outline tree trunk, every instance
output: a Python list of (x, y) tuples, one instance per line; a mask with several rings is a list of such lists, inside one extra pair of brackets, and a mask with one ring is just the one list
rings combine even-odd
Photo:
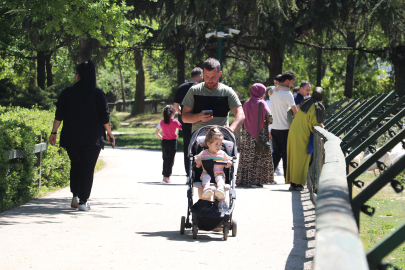
[(402, 46), (397, 46), (391, 55), (392, 62), (394, 67), (395, 85), (395, 92), (402, 98), (405, 94), (405, 46), (401, 45)]
[(185, 83), (185, 48), (184, 44), (179, 44), (177, 52), (177, 84), (178, 86), (184, 83)]
[(317, 75), (316, 86), (317, 86), (321, 87), (322, 73), (322, 49), (317, 49)]
[(119, 67), (120, 76), (121, 86), (122, 93), (123, 105), (124, 103), (123, 107), (123, 111), (126, 112), (126, 100), (124, 87), (123, 78), (121, 63), (120, 59), (118, 59)]
[(81, 37), (79, 39), (80, 46), (79, 44), (79, 63), (82, 63), (91, 59), (92, 54), (91, 49), (91, 39), (88, 37), (85, 38)]
[[(354, 76), (355, 60), (355, 56), (354, 52), (351, 51), (348, 55), (347, 57), (347, 61), (345, 86), (345, 90), (344, 95), (348, 98), (352, 98), (353, 94), (353, 84)], [(347, 35), (347, 46), (350, 47), (356, 47), (355, 33), (353, 31), (349, 31)]]
[(52, 69), (51, 58), (52, 54), (48, 54), (46, 57), (46, 73), (47, 83), (47, 87), (49, 87), (53, 85), (53, 78)]
[(38, 85), (41, 89), (45, 89), (46, 75), (46, 70), (45, 66), (46, 66), (45, 56), (45, 52), (40, 51), (38, 52), (37, 53), (37, 81)]
[(280, 49), (279, 44), (275, 43), (272, 43), (272, 44), (269, 48), (270, 61), (269, 74), (270, 85), (273, 85), (273, 80), (275, 76), (282, 73), (283, 61), (283, 53)]
[(135, 63), (135, 67), (137, 72), (136, 81), (136, 86), (135, 97), (134, 106), (131, 114), (133, 115), (140, 114), (144, 113), (144, 109), (145, 89), (145, 78), (143, 66), (143, 54), (142, 50), (138, 49), (135, 49), (134, 52)]
[(35, 60), (31, 60), (30, 63), (30, 70), (31, 76), (29, 80), (29, 85), (32, 86), (37, 86), (36, 75), (36, 62)]

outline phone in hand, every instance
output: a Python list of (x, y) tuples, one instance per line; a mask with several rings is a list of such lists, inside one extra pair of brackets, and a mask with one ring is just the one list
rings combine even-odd
[(211, 110), (205, 110), (204, 115), (209, 115), (213, 116), (213, 111)]

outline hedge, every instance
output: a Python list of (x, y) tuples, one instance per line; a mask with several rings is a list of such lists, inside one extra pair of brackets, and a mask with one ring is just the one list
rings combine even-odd
[[(42, 135), (44, 141), (48, 140), (52, 128), (54, 117), (54, 111), (39, 110), (37, 106), (29, 109), (18, 107), (0, 107), (0, 210), (6, 209), (12, 206), (21, 204), (28, 201), (33, 198), (38, 191), (38, 180), (39, 178), (36, 155), (32, 153), (34, 145), (40, 142), (37, 135)], [(47, 187), (65, 187), (69, 182), (70, 161), (65, 150), (59, 147), (59, 135), (55, 146), (48, 145), (48, 149), (43, 153), (42, 168), (42, 176), (41, 185)], [(8, 160), (4, 153), (13, 149), (27, 150), (28, 154), (18, 159)]]

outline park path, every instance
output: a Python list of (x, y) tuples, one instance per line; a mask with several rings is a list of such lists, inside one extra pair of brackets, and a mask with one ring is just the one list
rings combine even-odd
[(172, 184), (161, 183), (161, 152), (120, 148), (106, 148), (101, 155), (107, 166), (96, 174), (90, 201), (92, 209), (87, 212), (80, 212), (70, 208), (71, 192), (66, 188), (0, 214), (0, 269), (167, 269), (311, 269), (312, 259), (314, 251), (314, 225), (315, 213), (307, 192), (289, 192), (281, 177), (277, 177), (278, 185), (267, 185), (262, 189), (248, 189), (238, 188), (234, 217), (238, 222), (238, 237), (229, 237), (227, 241), (222, 241), (222, 233), (206, 232), (200, 231), (197, 239), (193, 241), (191, 230), (186, 229), (185, 235), (179, 235), (180, 217), (186, 214), (187, 204), (185, 177), (182, 161), (182, 153), (178, 153), (172, 177)]

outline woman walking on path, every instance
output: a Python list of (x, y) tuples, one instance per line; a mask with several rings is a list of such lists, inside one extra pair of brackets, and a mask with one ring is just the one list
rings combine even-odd
[(54, 145), (56, 141), (57, 131), (62, 121), (64, 122), (61, 133), (60, 140), (60, 146), (65, 148), (71, 161), (70, 180), (70, 188), (73, 195), (71, 206), (73, 208), (79, 208), (80, 211), (85, 211), (90, 209), (89, 205), (87, 201), (90, 196), (93, 182), (94, 170), (100, 151), (104, 148), (106, 137), (105, 130), (108, 134), (108, 141), (112, 140), (112, 145), (115, 146), (115, 140), (110, 128), (108, 104), (104, 92), (96, 87), (96, 78), (94, 65), (90, 60), (77, 66), (75, 76), (76, 83), (71, 87), (65, 89), (59, 97), (56, 106), (55, 118), (52, 131), (49, 140), (50, 145)]
[(310, 135), (313, 130), (314, 126), (318, 126), (323, 123), (325, 115), (325, 109), (322, 103), (324, 92), (321, 87), (316, 87), (313, 92), (312, 97), (308, 98), (301, 102), (300, 107), (290, 127), (287, 145), (287, 165), (286, 183), (291, 183), (289, 190), (303, 191), (306, 180), (310, 159), (310, 154), (308, 154), (308, 146), (310, 139)]
[[(263, 187), (263, 184), (270, 184), (274, 183), (274, 173), (272, 155), (270, 150), (264, 154), (255, 152), (256, 142), (258, 139), (262, 142), (268, 142), (271, 137), (269, 133), (268, 126), (273, 120), (269, 109), (263, 98), (266, 91), (264, 84), (256, 83), (251, 88), (251, 94), (250, 99), (245, 102), (243, 106), (245, 117), (241, 132), (242, 142), (240, 153), (240, 158), (237, 175), (236, 184), (237, 186), (257, 188)], [(259, 106), (261, 103), (261, 114), (259, 118)], [(258, 123), (260, 127), (260, 131), (258, 135)]]
[[(163, 165), (163, 169), (162, 173), (163, 177), (163, 182), (171, 183), (170, 177), (172, 173), (172, 168), (174, 164), (175, 157), (177, 148), (177, 129), (182, 129), (182, 124), (178, 121), (174, 119), (175, 115), (175, 108), (171, 105), (167, 105), (163, 112), (164, 119), (160, 121), (154, 134), (161, 140), (162, 151)], [(162, 135), (159, 134), (162, 129)]]

